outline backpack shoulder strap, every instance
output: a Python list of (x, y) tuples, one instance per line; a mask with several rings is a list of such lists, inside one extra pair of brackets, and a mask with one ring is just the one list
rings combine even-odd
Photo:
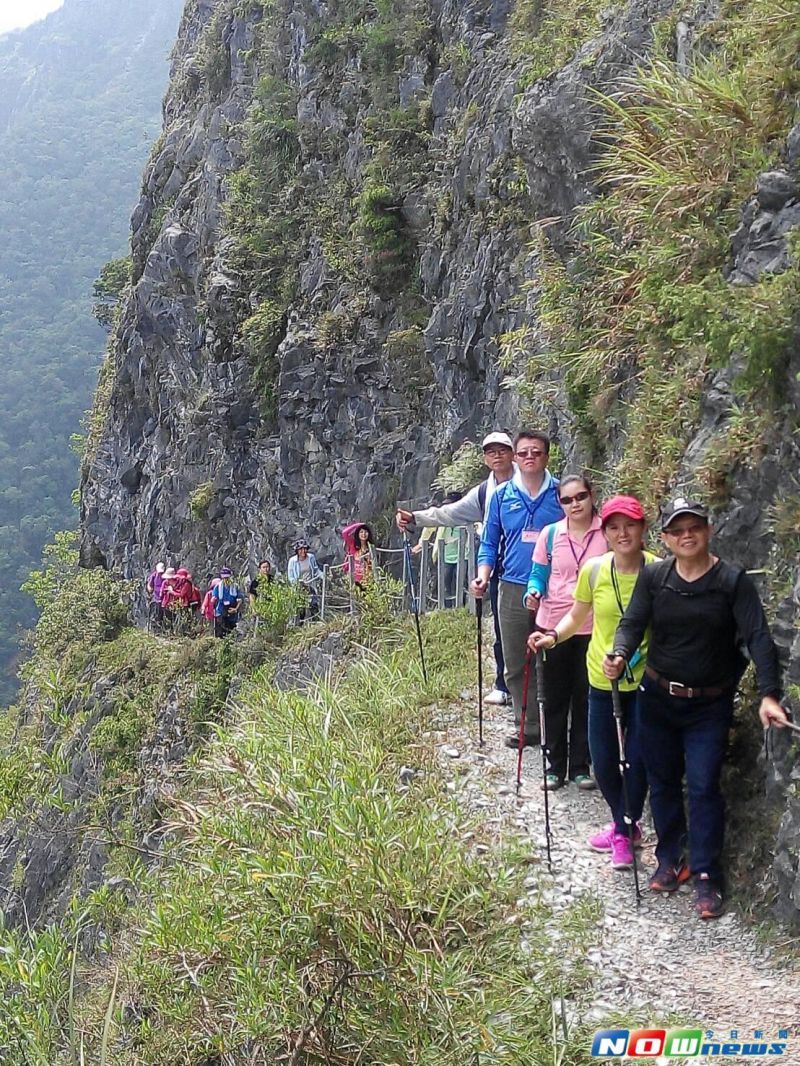
[(660, 591), (664, 589), (675, 567), (675, 557), (660, 561), (659, 579), (655, 590)]
[(552, 565), (553, 548), (557, 523), (551, 523), (547, 530), (547, 540), (546, 544), (547, 558), (548, 565)]
[(602, 564), (605, 556), (598, 556), (590, 560), (588, 564), (590, 568), (589, 573), (589, 586), (591, 591), (593, 592), (596, 586)]
[(715, 588), (719, 589), (724, 592), (732, 607), (740, 579), (745, 572), (744, 568), (721, 560), (715, 579)]
[(478, 500), (482, 518), (485, 515), (486, 501), (488, 490), (488, 478), (478, 486)]

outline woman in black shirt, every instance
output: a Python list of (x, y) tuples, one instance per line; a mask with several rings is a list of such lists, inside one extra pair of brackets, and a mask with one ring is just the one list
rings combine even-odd
[[(651, 632), (647, 664), (641, 688), (640, 742), (648, 779), (653, 817), (658, 838), (656, 853), (659, 867), (649, 882), (652, 890), (672, 892), (690, 875), (683, 856), (687, 841), (696, 890), (696, 912), (700, 918), (718, 917), (722, 912), (722, 874), (720, 862), (724, 831), (724, 804), (720, 787), (720, 776), (733, 714), (734, 695), (746, 662), (739, 645), (742, 641), (754, 662), (761, 701), (758, 714), (764, 728), (787, 723), (781, 704), (777, 654), (755, 585), (745, 572), (709, 553), (711, 529), (705, 507), (680, 497), (666, 507), (662, 516), (662, 538), (675, 558), (645, 566), (616, 634), (614, 652), (605, 660), (604, 671), (610, 678), (619, 676), (650, 624)], [(682, 786), (684, 772), (687, 780), (690, 835), (687, 831)]]

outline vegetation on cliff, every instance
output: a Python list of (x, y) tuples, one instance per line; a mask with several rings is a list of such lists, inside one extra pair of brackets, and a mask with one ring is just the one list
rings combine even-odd
[[(103, 882), (88, 890), (79, 872), (59, 890), (61, 921), (0, 934), (0, 1052), (8, 1064), (252, 1061), (422, 1061), (459, 1066), (479, 1054), (481, 1062), (533, 1061), (549, 1052), (554, 1032), (553, 1000), (579, 995), (587, 980), (582, 957), (593, 912), (581, 903), (557, 921), (522, 890), (528, 862), (515, 845), (493, 839), (478, 818), (469, 818), (444, 786), (428, 737), (472, 673), (463, 651), (473, 632), (469, 617), (455, 612), (426, 619), (429, 683), (422, 683), (411, 626), (389, 614), (390, 599), (377, 597), (367, 609), (366, 625), (343, 639), (371, 642), (344, 652), (335, 675), (300, 692), (278, 691), (272, 682), (276, 656), (300, 663), (324, 628), (295, 632), (283, 644), (262, 624), (245, 642), (166, 640), (120, 624), (121, 586), (89, 640), (63, 643), (52, 621), (100, 572), (68, 576), (71, 559), (63, 546), (35, 583), (55, 591), (53, 610), (40, 621), (39, 656), (27, 695), (37, 714), (23, 716), (28, 773), (23, 781), (4, 775), (6, 829), (14, 816), (23, 835), (15, 891), (26, 894), (24, 859), (37, 845), (24, 831), (70, 832), (74, 850), (100, 838), (108, 848)], [(170, 735), (182, 752), (166, 777), (153, 755), (170, 701), (182, 725)], [(66, 763), (89, 756), (97, 760), (98, 786), (93, 795), (67, 795)], [(586, 1061), (579, 1042), (561, 1034), (564, 1064)], [(147, 807), (141, 800), (155, 782), (161, 786)], [(111, 702), (97, 707), (110, 681)]]
[[(674, 58), (676, 13), (655, 24), (653, 55), (611, 95), (597, 97), (604, 117), (597, 130), (596, 199), (576, 212), (566, 247), (556, 251), (543, 228), (536, 253), (543, 267), (536, 283), (536, 315), (546, 338), (525, 371), (532, 392), (540, 375), (562, 367), (573, 413), (605, 483), (636, 492), (653, 510), (672, 486), (685, 448), (698, 423), (701, 397), (713, 369), (734, 365), (741, 399), (731, 408), (727, 433), (695, 473), (695, 488), (719, 507), (727, 501), (732, 467), (757, 462), (763, 451), (769, 408), (779, 415), (790, 351), (797, 333), (800, 304), (800, 262), (796, 249), (790, 267), (779, 274), (766, 273), (753, 285), (730, 285), (731, 236), (760, 173), (775, 165), (796, 114), (800, 82), (795, 61), (800, 42), (797, 8), (765, 0), (723, 4), (713, 19), (698, 24), (687, 68), (680, 70)], [(626, 445), (617, 463), (607, 466), (609, 425), (623, 425)], [(507, 359), (532, 340), (529, 328), (503, 338)], [(681, 11), (680, 18), (691, 20), (693, 12)]]
[(67, 2), (45, 21), (0, 39), (0, 123), (5, 146), (0, 161), (0, 234), (4, 251), (0, 288), (0, 385), (5, 413), (0, 425), (0, 698), (11, 699), (15, 690), (14, 665), (20, 628), (29, 626), (36, 615), (29, 600), (18, 589), (54, 532), (76, 523), (71, 496), (77, 484), (78, 461), (68, 446), (90, 401), (105, 338), (91, 315), (92, 285), (104, 261), (124, 252), (128, 219), (148, 145), (159, 129), (161, 97), (167, 80), (167, 59), (182, 0), (144, 0)]

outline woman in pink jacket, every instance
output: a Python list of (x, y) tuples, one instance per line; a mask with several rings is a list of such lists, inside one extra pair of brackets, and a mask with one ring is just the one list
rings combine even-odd
[[(579, 571), (585, 562), (609, 551), (594, 504), (591, 485), (585, 477), (574, 475), (560, 481), (559, 497), (566, 516), (563, 520), (544, 528), (538, 538), (533, 555), (532, 567), (525, 597), (525, 605), (537, 614), (537, 629), (550, 631), (571, 609)], [(544, 663), (544, 692), (549, 769), (544, 786), (550, 790), (560, 789), (569, 777), (583, 790), (594, 789), (595, 783), (589, 772), (588, 718), (587, 706), (589, 685), (586, 663), (586, 653), (592, 629), (591, 613), (576, 636), (548, 651)]]

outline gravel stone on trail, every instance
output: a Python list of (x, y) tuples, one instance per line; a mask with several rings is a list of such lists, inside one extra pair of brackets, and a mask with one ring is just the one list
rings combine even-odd
[(793, 962), (778, 960), (731, 908), (719, 919), (702, 921), (693, 914), (694, 892), (691, 881), (671, 897), (649, 891), (646, 883), (655, 866), (653, 826), (644, 825), (644, 846), (638, 853), (642, 902), (636, 906), (632, 871), (614, 871), (607, 855), (592, 852), (585, 839), (610, 821), (601, 793), (579, 791), (573, 783), (550, 795), (552, 875), (546, 865), (541, 754), (539, 746), (524, 751), (522, 792), (516, 797), (516, 752), (502, 744), (512, 725), (508, 709), (484, 705), (484, 748), (478, 748), (477, 697), (474, 691), (469, 699), (442, 709), (438, 732), (431, 733), (442, 768), (449, 777), (448, 790), (457, 794), (466, 814), (480, 814), (489, 832), (517, 832), (530, 839), (533, 853), (539, 860), (524, 883), (529, 893), (540, 896), (559, 913), (588, 892), (603, 907), (597, 934), (587, 946), (587, 958), (594, 968), (594, 988), (580, 1011), (582, 1021), (591, 1024), (628, 1013), (644, 1024), (663, 1020), (692, 1022), (718, 1033), (738, 1028), (743, 1039), (752, 1039), (753, 1030), (764, 1030), (765, 1038), (775, 1037), (779, 1029), (788, 1029), (792, 1036), (785, 1061), (800, 1062), (800, 1048), (791, 1046), (800, 1034), (800, 972)]

